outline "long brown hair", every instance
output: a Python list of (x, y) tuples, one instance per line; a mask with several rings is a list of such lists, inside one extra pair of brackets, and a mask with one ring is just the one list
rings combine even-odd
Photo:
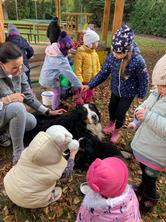
[(126, 76), (127, 78), (127, 76), (125, 72), (127, 66), (132, 56), (132, 50), (128, 52), (124, 59), (122, 59), (120, 66), (119, 72), (121, 76), (125, 78)]

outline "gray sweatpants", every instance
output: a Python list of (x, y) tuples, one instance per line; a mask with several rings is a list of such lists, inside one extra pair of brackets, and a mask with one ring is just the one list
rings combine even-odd
[(0, 128), (2, 128), (6, 126), (7, 124), (9, 127), (9, 131), (11, 138), (13, 146), (13, 163), (17, 162), (20, 157), (21, 153), (24, 149), (23, 139), (25, 131), (28, 131), (32, 129), (36, 126), (37, 122), (35, 117), (30, 113), (27, 112), (25, 107), (23, 103), (17, 102), (13, 102), (15, 103), (11, 103), (4, 107), (5, 108), (1, 111), (0, 112)]

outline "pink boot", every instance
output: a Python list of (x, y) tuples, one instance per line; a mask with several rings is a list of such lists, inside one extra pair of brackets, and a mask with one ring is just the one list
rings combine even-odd
[(108, 125), (104, 128), (103, 129), (102, 131), (106, 134), (108, 134), (114, 131), (115, 127), (115, 122), (111, 121), (110, 121)]
[(115, 144), (118, 143), (118, 142), (120, 138), (120, 129), (115, 129), (112, 133), (111, 142)]

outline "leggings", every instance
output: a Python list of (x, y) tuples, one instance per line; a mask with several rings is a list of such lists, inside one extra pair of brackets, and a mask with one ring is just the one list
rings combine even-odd
[(36, 126), (37, 122), (35, 117), (30, 113), (27, 112), (23, 103), (18, 102), (14, 102), (5, 106), (3, 110), (1, 111), (0, 112), (0, 128), (5, 127), (7, 124), (9, 127), (9, 131), (11, 138), (13, 146), (13, 163), (16, 163), (20, 157), (21, 153), (24, 149), (23, 139), (25, 131), (28, 131), (32, 129)]
[(116, 129), (118, 129), (122, 127), (124, 122), (126, 113), (128, 110), (134, 98), (135, 97), (121, 97), (117, 96), (112, 93), (111, 96), (109, 106), (109, 113), (110, 121), (116, 121), (115, 126)]

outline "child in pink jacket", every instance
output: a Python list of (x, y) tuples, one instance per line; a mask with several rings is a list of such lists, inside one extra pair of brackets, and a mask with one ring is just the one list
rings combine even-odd
[(82, 186), (82, 190), (84, 194), (86, 194), (77, 216), (76, 222), (139, 222), (141, 221), (138, 201), (134, 192), (132, 188), (128, 184), (128, 170), (126, 165), (123, 160), (114, 157), (110, 157), (102, 160), (101, 159), (97, 159), (91, 164), (87, 173), (87, 182), (88, 186), (86, 185)]

